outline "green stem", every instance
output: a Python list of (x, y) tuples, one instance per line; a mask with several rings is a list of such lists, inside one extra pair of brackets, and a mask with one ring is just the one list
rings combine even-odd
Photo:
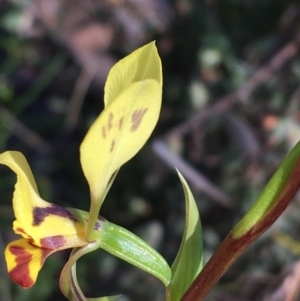
[(97, 230), (99, 229), (95, 229), (97, 223), (99, 218), (99, 212), (103, 202), (115, 179), (118, 173), (119, 169), (117, 169), (111, 176), (107, 184), (103, 194), (97, 197), (91, 194), (91, 202), (87, 226), (85, 236), (87, 240), (87, 241), (92, 242), (98, 239), (99, 234), (98, 236)]
[(76, 263), (79, 258), (86, 254), (95, 250), (99, 248), (99, 241), (93, 242), (95, 243), (90, 243), (84, 247), (73, 250), (70, 256), (69, 260), (64, 267), (59, 280), (61, 290), (65, 297), (66, 297), (71, 301), (87, 301), (87, 299), (82, 292), (77, 281), (76, 270)]

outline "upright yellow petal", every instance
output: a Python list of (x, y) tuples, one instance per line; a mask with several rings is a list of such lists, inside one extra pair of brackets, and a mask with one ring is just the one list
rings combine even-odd
[(56, 250), (49, 250), (37, 247), (31, 244), (25, 239), (20, 239), (9, 244), (5, 250), (5, 257), (7, 265), (8, 272), (12, 279), (18, 284), (24, 288), (28, 288), (32, 286), (36, 281), (39, 272), (43, 265), (46, 258)]
[(7, 166), (17, 174), (17, 180), (13, 197), (13, 207), (16, 219), (19, 221), (21, 227), (26, 231), (26, 226), (32, 224), (32, 208), (37, 207), (45, 207), (49, 204), (41, 199), (39, 195), (37, 187), (32, 173), (30, 168), (25, 158), (22, 153), (15, 151), (8, 151), (0, 154), (0, 164), (3, 164)]
[(89, 232), (97, 218), (107, 186), (114, 174), (119, 168), (123, 164), (134, 156), (146, 142), (153, 130), (158, 119), (161, 105), (162, 91), (162, 84), (161, 63), (154, 43), (150, 43), (134, 52), (119, 62), (114, 66), (109, 74), (105, 88), (105, 109), (91, 126), (80, 147), (81, 163), (85, 176), (89, 184), (91, 193), (91, 207), (90, 212), (92, 215), (89, 221)]
[(35, 181), (30, 168), (25, 158), (22, 153), (15, 151), (8, 151), (0, 155), (0, 164), (6, 165), (14, 171), (17, 176), (17, 180), (13, 197), (13, 207), (16, 219), (14, 223), (14, 231), (38, 246), (55, 249), (60, 248), (64, 248), (76, 246), (81, 246), (85, 244), (84, 235), (86, 222), (79, 215), (75, 217), (76, 210), (72, 210), (53, 204), (49, 203), (40, 198)]
[(105, 89), (104, 102), (106, 107), (113, 101), (125, 90), (133, 83), (148, 79), (152, 79), (156, 81), (161, 84), (162, 82), (162, 78), (161, 65), (154, 42), (152, 42), (138, 49), (123, 59), (116, 63), (110, 71), (105, 85)]

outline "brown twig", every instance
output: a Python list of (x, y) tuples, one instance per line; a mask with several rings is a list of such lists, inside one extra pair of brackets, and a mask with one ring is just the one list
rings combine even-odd
[(300, 87), (298, 87), (294, 92), (291, 97), (290, 100), (289, 106), (288, 109), (288, 113), (291, 115), (295, 114), (295, 110), (296, 112), (299, 106), (300, 100)]
[[(227, 110), (239, 100), (246, 101), (251, 93), (257, 86), (265, 81), (269, 78), (281, 67), (299, 51), (299, 37), (297, 37), (281, 49), (271, 60), (271, 61), (260, 69), (248, 80), (235, 91), (222, 98), (213, 105), (204, 110), (200, 111), (191, 118), (172, 129), (162, 138), (157, 140), (153, 145), (154, 152), (168, 165), (173, 167), (177, 166), (179, 169), (178, 160), (180, 160), (182, 174), (187, 177), (192, 182), (216, 201), (226, 206), (230, 204), (230, 198), (219, 188), (214, 185), (207, 179), (197, 171), (189, 164), (171, 152), (167, 146), (163, 138), (169, 138), (173, 136), (182, 136), (191, 130), (203, 123), (211, 117), (222, 113)], [(161, 145), (165, 150), (162, 152), (158, 150), (157, 145)]]
[(165, 136), (182, 136), (191, 130), (195, 128), (200, 124), (204, 122), (211, 117), (219, 114), (227, 110), (239, 100), (246, 101), (254, 89), (269, 78), (289, 60), (296, 55), (299, 50), (299, 42), (300, 38), (298, 37), (291, 41), (285, 46), (272, 58), (270, 62), (265, 65), (254, 74), (254, 76), (249, 79), (243, 84), (235, 91), (227, 95), (216, 102), (216, 104), (204, 110), (200, 111), (194, 116), (190, 119), (180, 124), (168, 132)]
[(293, 271), (291, 275), (285, 279), (284, 284), (283, 282), (283, 287), (286, 293), (286, 297), (285, 297), (284, 301), (295, 301), (299, 295), (300, 285), (300, 261), (298, 261), (298, 262), (294, 264)]
[(153, 149), (158, 156), (163, 159), (166, 164), (173, 168), (178, 168), (182, 174), (194, 184), (196, 188), (206, 193), (210, 196), (216, 201), (222, 205), (226, 207), (231, 207), (231, 202), (229, 197), (221, 190), (198, 171), (185, 161), (179, 156), (172, 152), (164, 142), (160, 140), (156, 140), (152, 145)]
[(6, 109), (2, 106), (0, 106), (0, 120), (4, 127), (8, 130), (16, 135), (21, 140), (26, 144), (31, 147), (35, 149), (41, 153), (46, 153), (50, 152), (52, 148), (51, 145), (37, 134), (23, 124)]
[(283, 281), (281, 285), (277, 287), (277, 289), (270, 294), (266, 295), (263, 301), (293, 301), (298, 300), (299, 296), (300, 282), (300, 261), (295, 262), (292, 266), (287, 269), (289, 270), (284, 272), (285, 276)]
[(68, 107), (65, 120), (64, 129), (69, 131), (75, 128), (76, 124), (77, 124), (80, 112), (83, 102), (84, 98), (97, 69), (88, 68), (84, 68), (78, 78), (73, 91)]

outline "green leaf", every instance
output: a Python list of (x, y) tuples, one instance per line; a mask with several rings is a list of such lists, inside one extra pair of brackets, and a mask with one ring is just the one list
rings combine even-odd
[(203, 266), (202, 231), (199, 213), (195, 200), (187, 183), (181, 174), (177, 171), (184, 190), (186, 209), (186, 218), (184, 232), (180, 248), (176, 258), (171, 268), (173, 275), (171, 282), (168, 288), (168, 296), (169, 300), (176, 301), (180, 299), (201, 270)]
[(161, 280), (165, 286), (169, 285), (171, 278), (171, 269), (163, 257), (155, 250), (143, 240), (134, 234), (124, 228), (109, 222), (106, 220), (102, 220), (101, 222), (100, 241), (99, 239), (100, 247), (115, 256), (143, 270)]

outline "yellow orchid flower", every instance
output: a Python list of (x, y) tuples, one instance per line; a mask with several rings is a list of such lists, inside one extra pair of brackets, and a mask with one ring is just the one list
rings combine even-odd
[(32, 172), (25, 158), (19, 151), (8, 151), (0, 154), (0, 163), (7, 166), (17, 174), (17, 180), (13, 197), (13, 207), (16, 219), (13, 224), (13, 230), (24, 238), (9, 243), (5, 251), (5, 255), (8, 271), (13, 280), (25, 288), (30, 287), (35, 283), (38, 273), (47, 257), (54, 252), (68, 248), (84, 247), (99, 239), (100, 226), (98, 217), (100, 208), (119, 168), (136, 154), (145, 143), (151, 134), (158, 119), (161, 104), (162, 88), (162, 80), (161, 63), (154, 42), (140, 48), (116, 64), (110, 71), (105, 87), (105, 108), (90, 128), (80, 147), (80, 159), (83, 171), (90, 187), (91, 203), (89, 214), (80, 210), (62, 207), (45, 201), (40, 197)]
[(35, 283), (38, 273), (47, 257), (54, 252), (64, 249), (84, 246), (88, 243), (84, 237), (85, 226), (86, 222), (72, 209), (64, 208), (54, 204), (49, 203), (40, 198), (34, 178), (30, 168), (24, 156), (20, 152), (12, 151), (8, 151), (0, 155), (0, 163), (9, 166), (17, 175), (17, 180), (13, 197), (13, 207), (16, 219), (13, 224), (13, 229), (15, 233), (20, 234), (23, 238), (12, 242), (5, 248), (5, 255), (8, 271), (13, 280), (21, 286), (25, 288), (31, 287)]

